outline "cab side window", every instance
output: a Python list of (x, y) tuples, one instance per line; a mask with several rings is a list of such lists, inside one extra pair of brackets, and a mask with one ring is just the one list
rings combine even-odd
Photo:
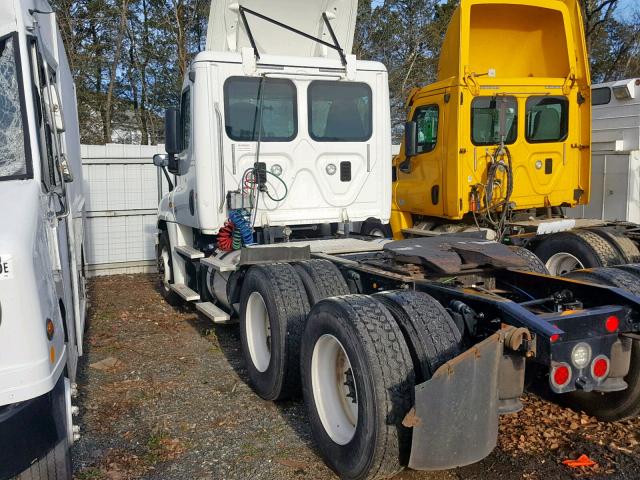
[(184, 151), (188, 150), (190, 146), (191, 130), (191, 106), (190, 102), (191, 98), (190, 88), (188, 88), (183, 91), (181, 99), (180, 130), (181, 150)]
[(413, 121), (416, 122), (417, 128), (417, 135), (416, 150), (417, 154), (430, 152), (434, 150), (437, 144), (437, 140), (439, 117), (439, 109), (437, 105), (428, 105), (419, 107), (414, 111)]
[(55, 83), (55, 74), (52, 72), (47, 73), (47, 69), (39, 49), (35, 38), (30, 38), (30, 64), (32, 76), (32, 92), (35, 106), (39, 132), (38, 139), (41, 155), (42, 175), (42, 182), (46, 190), (50, 190), (60, 183), (58, 173), (55, 164), (54, 139), (54, 132), (47, 115), (47, 110), (44, 97), (47, 88), (46, 79), (48, 74), (50, 83)]

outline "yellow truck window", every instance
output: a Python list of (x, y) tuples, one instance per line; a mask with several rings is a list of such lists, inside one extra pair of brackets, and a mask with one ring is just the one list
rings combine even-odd
[(420, 106), (415, 111), (413, 119), (416, 123), (418, 136), (416, 146), (417, 153), (425, 153), (434, 150), (437, 142), (438, 122), (439, 110), (437, 105)]
[(510, 144), (514, 143), (517, 137), (517, 123), (518, 107), (516, 98), (511, 96), (481, 96), (473, 99), (471, 106), (471, 120), (472, 142), (475, 145), (496, 145), (501, 143), (500, 112), (504, 111), (504, 144)]
[(564, 140), (567, 136), (568, 124), (568, 101), (566, 97), (532, 96), (527, 99), (526, 104), (526, 138), (529, 143), (556, 142)]

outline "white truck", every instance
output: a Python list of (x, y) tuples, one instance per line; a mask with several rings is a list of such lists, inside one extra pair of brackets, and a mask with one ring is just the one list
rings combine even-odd
[(591, 197), (590, 204), (572, 209), (571, 215), (580, 218), (592, 218), (611, 221), (619, 221), (640, 224), (640, 77), (592, 85), (592, 162)]
[(72, 478), (70, 446), (79, 433), (71, 421), (75, 410), (71, 403), (78, 361), (82, 348), (86, 302), (83, 266), (83, 229), (84, 203), (75, 89), (54, 14), (46, 0), (8, 0), (0, 3), (0, 202), (4, 206), (0, 212), (0, 386), (0, 478)]
[[(631, 333), (640, 331), (640, 268), (605, 268), (571, 279), (551, 276), (537, 257), (527, 250), (486, 240), (476, 232), (392, 241), (350, 232), (349, 224), (373, 218), (389, 221), (392, 183), (389, 101), (386, 67), (350, 56), (358, 0), (242, 0), (213, 1), (206, 50), (195, 57), (184, 79), (180, 109), (167, 110), (165, 132), (167, 155), (154, 155), (154, 163), (163, 170), (172, 189), (159, 202), (157, 255), (161, 291), (169, 303), (193, 302), (199, 311), (216, 323), (238, 322), (249, 384), (263, 399), (278, 400), (303, 395), (314, 440), (327, 463), (344, 479), (388, 478), (404, 467), (437, 470), (469, 464), (487, 456), (498, 440), (498, 415), (520, 410), (525, 369), (531, 372), (532, 384), (538, 384), (604, 420), (632, 417), (640, 412), (640, 341)], [(611, 286), (597, 285), (603, 275)]]

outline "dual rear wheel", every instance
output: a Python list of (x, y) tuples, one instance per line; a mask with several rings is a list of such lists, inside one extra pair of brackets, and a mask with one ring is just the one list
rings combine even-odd
[(341, 478), (356, 479), (386, 478), (401, 470), (408, 460), (412, 431), (402, 425), (402, 421), (413, 405), (413, 390), (416, 384), (429, 379), (437, 368), (460, 352), (460, 333), (451, 318), (435, 299), (421, 292), (400, 291), (371, 296), (350, 294), (342, 275), (333, 263), (322, 260), (313, 260), (292, 265), (284, 264), (251, 267), (244, 278), (240, 306), (240, 326), (242, 346), (251, 385), (262, 398), (276, 400), (303, 395), (315, 441), (326, 462)]

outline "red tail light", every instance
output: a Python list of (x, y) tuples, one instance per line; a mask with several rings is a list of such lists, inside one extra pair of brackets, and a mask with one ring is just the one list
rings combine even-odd
[(614, 315), (612, 315), (607, 318), (605, 322), (605, 328), (608, 332), (612, 333), (618, 330), (620, 322), (619, 321), (618, 317)]
[(591, 370), (592, 375), (595, 379), (599, 380), (607, 376), (609, 372), (609, 368), (610, 364), (608, 358), (604, 356), (599, 356), (594, 359), (592, 363)]
[(561, 388), (565, 386), (570, 382), (571, 378), (571, 368), (566, 364), (560, 364), (552, 368), (551, 375), (551, 381), (552, 385), (558, 388)]

